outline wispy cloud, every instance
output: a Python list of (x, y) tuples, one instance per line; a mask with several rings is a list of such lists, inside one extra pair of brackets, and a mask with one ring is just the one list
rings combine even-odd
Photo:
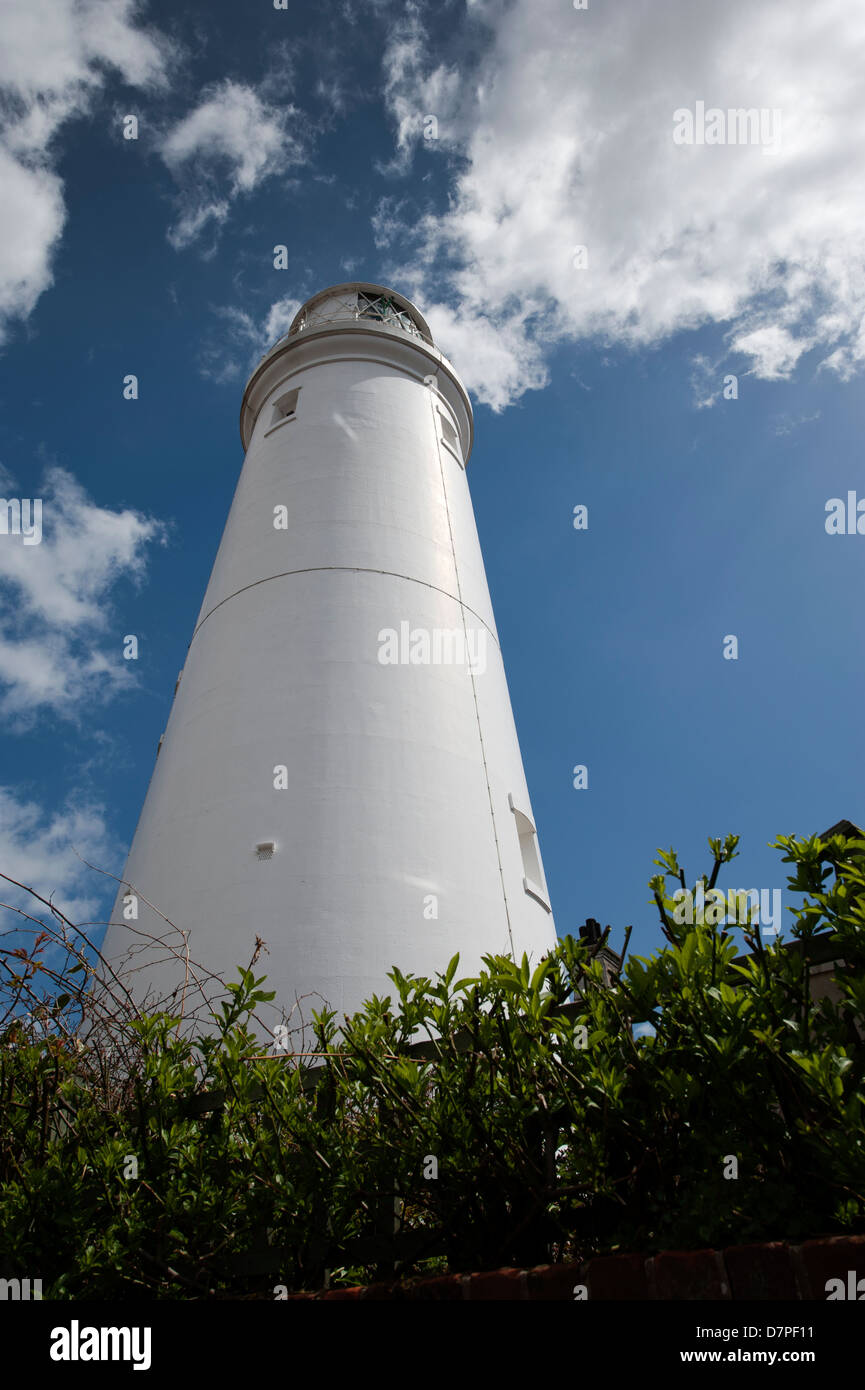
[(305, 163), (307, 156), (300, 114), (292, 104), (276, 105), (254, 87), (226, 79), (207, 90), (199, 104), (167, 132), (161, 143), (161, 155), (179, 184), (179, 216), (167, 235), (176, 250), (188, 246), (213, 224), (218, 228), (226, 219), (236, 199), (255, 190), (264, 180)]
[(286, 333), (303, 300), (287, 296), (274, 302), (264, 314), (257, 318), (247, 311), (234, 306), (222, 306), (215, 310), (223, 324), (218, 338), (210, 338), (203, 349), (198, 368), (202, 375), (219, 383), (235, 382), (249, 375), (260, 359), (275, 342)]
[[(140, 584), (145, 574), (147, 545), (165, 540), (165, 525), (129, 509), (115, 511), (96, 505), (68, 472), (55, 466), (47, 471), (42, 487), (43, 529), (41, 543), (26, 545), (22, 535), (0, 535), (0, 713), (10, 721), (11, 730), (26, 730), (45, 712), (76, 723), (86, 709), (103, 703), (135, 682), (128, 663), (122, 659), (122, 632), (116, 631), (109, 642), (105, 634), (112, 620), (111, 591), (121, 578)], [(0, 479), (6, 498), (15, 494), (14, 481), (6, 473)]]
[[(104, 809), (91, 802), (73, 796), (51, 814), (24, 793), (0, 785), (0, 871), (53, 901), (77, 926), (93, 919), (104, 905), (107, 881), (86, 867), (82, 859), (110, 873), (122, 868), (122, 850), (108, 826)], [(0, 879), (0, 901), (38, 915), (40, 908), (29, 895)], [(0, 915), (0, 930), (16, 929), (19, 920), (11, 913)]]
[(781, 415), (775, 419), (773, 432), (776, 436), (783, 437), (789, 436), (804, 425), (812, 423), (821, 418), (821, 412), (817, 410), (814, 414), (797, 416), (787, 415)]
[(413, 145), (426, 138), (434, 139), (442, 150), (456, 144), (456, 116), (461, 104), (463, 81), (459, 68), (440, 63), (430, 67), (426, 35), (417, 4), (409, 3), (399, 21), (390, 27), (390, 38), (383, 57), (385, 102), (396, 124), (396, 150), (392, 160), (377, 165), (379, 171), (387, 175), (404, 174), (410, 165)]

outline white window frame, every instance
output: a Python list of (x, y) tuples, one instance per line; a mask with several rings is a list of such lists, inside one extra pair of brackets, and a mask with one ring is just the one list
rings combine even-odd
[[(277, 429), (281, 428), (296, 419), (297, 415), (301, 386), (284, 392), (273, 402), (270, 426), (264, 431), (264, 437), (268, 436)], [(290, 400), (293, 402), (289, 410), (281, 410), (282, 406)]]

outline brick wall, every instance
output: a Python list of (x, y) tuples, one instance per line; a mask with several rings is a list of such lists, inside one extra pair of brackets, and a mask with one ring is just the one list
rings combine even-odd
[(574, 1301), (574, 1285), (585, 1285), (589, 1300), (826, 1300), (826, 1280), (840, 1277), (846, 1284), (848, 1271), (855, 1270), (859, 1279), (865, 1277), (865, 1236), (815, 1238), (800, 1245), (777, 1242), (730, 1247), (726, 1249), (660, 1253), (649, 1257), (633, 1254), (598, 1257), (585, 1262), (527, 1269), (506, 1268), (484, 1273), (458, 1274), (394, 1283), (290, 1294), (289, 1299), (394, 1301), (399, 1300), (469, 1300)]

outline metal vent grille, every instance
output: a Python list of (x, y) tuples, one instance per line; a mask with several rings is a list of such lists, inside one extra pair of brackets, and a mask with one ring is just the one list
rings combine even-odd
[(275, 846), (273, 842), (266, 842), (256, 845), (256, 856), (259, 861), (272, 860)]

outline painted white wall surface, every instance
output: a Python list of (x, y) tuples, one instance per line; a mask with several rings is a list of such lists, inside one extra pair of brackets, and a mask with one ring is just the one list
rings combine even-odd
[[(326, 1001), (341, 1014), (393, 989), (385, 977), (391, 967), (432, 976), (460, 952), (460, 975), (476, 971), (485, 952), (527, 953), (535, 963), (557, 941), (465, 472), (474, 429), (468, 395), (414, 307), (394, 292), (358, 282), (316, 295), (255, 371), (244, 393), (241, 424), (246, 456), (123, 876), (137, 897), (137, 920), (124, 920), (125, 888), (118, 894), (103, 951), (115, 960), (146, 932), (165, 934), (165, 924), (144, 905), (144, 898), (188, 935), (190, 957), (231, 980), (250, 959), (257, 935), (268, 945), (257, 966), (287, 1013), (300, 998), (305, 1018)], [(135, 988), (165, 992), (183, 982), (183, 968), (171, 960), (142, 967)], [(358, 294), (385, 295), (403, 319), (357, 317)], [(279, 419), (292, 391), (298, 391), (293, 415)], [(256, 846), (272, 842), (273, 857), (261, 858)], [(451, 659), (465, 641), (469, 662)], [(395, 632), (392, 652), (380, 634)]]

